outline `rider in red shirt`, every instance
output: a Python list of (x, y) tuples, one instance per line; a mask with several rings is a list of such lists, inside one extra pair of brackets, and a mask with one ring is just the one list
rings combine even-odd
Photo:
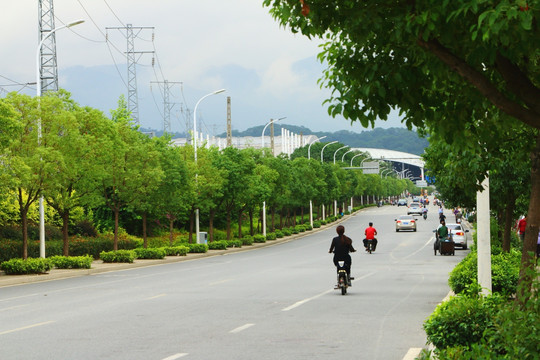
[(377, 233), (376, 229), (373, 227), (373, 223), (371, 222), (369, 223), (369, 227), (365, 229), (365, 239), (363, 240), (364, 246), (366, 249), (367, 252), (367, 240), (373, 240), (373, 250), (375, 250), (378, 242), (375, 236)]

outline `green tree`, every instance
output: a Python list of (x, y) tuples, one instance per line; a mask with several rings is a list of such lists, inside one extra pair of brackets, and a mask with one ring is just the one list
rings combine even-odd
[(326, 40), (319, 58), (329, 66), (323, 75), (322, 85), (332, 89), (332, 95), (327, 101), (329, 113), (334, 116), (340, 114), (352, 121), (359, 121), (365, 126), (373, 125), (378, 118), (386, 120), (391, 109), (399, 109), (407, 126), (421, 127), (432, 124), (450, 142), (458, 146), (470, 140), (458, 136), (456, 130), (473, 123), (480, 127), (488, 125), (491, 118), (504, 119), (496, 114), (503, 113), (535, 129), (536, 145), (531, 153), (531, 191), (520, 281), (531, 282), (526, 270), (531, 266), (530, 255), (535, 249), (540, 220), (540, 111), (539, 73), (537, 44), (539, 27), (537, 19), (540, 13), (540, 1), (469, 1), (413, 2), (340, 0), (330, 2), (323, 0), (298, 1), (294, 0), (264, 0), (263, 5), (272, 7), (270, 11), (282, 24), (309, 37), (320, 37)]
[(15, 127), (19, 130), (14, 135), (7, 148), (7, 156), (2, 160), (8, 181), (4, 185), (8, 191), (16, 194), (22, 226), (23, 251), (21, 255), (25, 260), (28, 256), (28, 210), (40, 198), (46, 171), (51, 168), (46, 162), (51, 158), (47, 155), (50, 149), (38, 145), (37, 121), (39, 117), (43, 122), (47, 121), (48, 115), (46, 110), (48, 101), (46, 97), (42, 99), (41, 113), (37, 112), (38, 106), (37, 99), (24, 95), (10, 93), (3, 101), (9, 112), (5, 115), (10, 116), (15, 113), (15, 120), (19, 124)]
[(185, 200), (190, 193), (193, 186), (193, 179), (189, 177), (187, 162), (184, 158), (184, 147), (179, 147), (171, 146), (169, 137), (162, 137), (157, 141), (156, 145), (160, 154), (160, 163), (164, 176), (157, 189), (154, 196), (156, 207), (155, 212), (158, 216), (162, 216), (167, 219), (169, 230), (169, 243), (172, 247), (174, 240), (174, 222), (183, 215), (187, 218), (188, 207), (189, 201)]

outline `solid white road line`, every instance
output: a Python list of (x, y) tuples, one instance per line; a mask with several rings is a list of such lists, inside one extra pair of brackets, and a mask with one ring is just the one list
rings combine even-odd
[(44, 322), (26, 326), (24, 327), (19, 328), (6, 331), (2, 332), (0, 332), (0, 335), (3, 335), (20, 331), (36, 327), (45, 325), (56, 322), (54, 321), (46, 321), (48, 322)]
[(163, 359), (164, 360), (173, 360), (178, 359), (180, 358), (188, 355), (188, 353), (177, 353), (179, 354), (175, 354)]
[(247, 329), (255, 325), (256, 324), (249, 323), (247, 324), (246, 324), (230, 331), (230, 333), (237, 333)]
[(150, 297), (145, 300), (151, 300), (162, 297), (166, 296), (166, 294), (161, 294), (151, 297)]
[(422, 348), (410, 348), (402, 360), (414, 360), (419, 355), (422, 350)]

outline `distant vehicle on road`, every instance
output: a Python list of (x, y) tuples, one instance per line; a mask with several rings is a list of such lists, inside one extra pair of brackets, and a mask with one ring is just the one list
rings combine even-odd
[(420, 198), (418, 197), (413, 197), (412, 202), (415, 202), (420, 203)]
[(407, 200), (405, 199), (399, 199), (397, 204), (398, 208), (400, 206), (408, 206)]
[(409, 206), (407, 213), (407, 215), (422, 215), (423, 213), (422, 208), (419, 203), (415, 202), (412, 202)]
[(396, 232), (398, 232), (402, 230), (410, 230), (417, 231), (416, 222), (414, 216), (410, 215), (402, 215), (397, 219), (395, 219), (396, 225)]

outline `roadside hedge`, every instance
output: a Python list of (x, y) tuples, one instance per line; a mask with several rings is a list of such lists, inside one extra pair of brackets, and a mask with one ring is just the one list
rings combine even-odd
[(99, 257), (103, 262), (108, 263), (133, 263), (136, 257), (135, 250), (118, 250), (116, 251), (107, 251), (109, 252), (102, 251)]
[[(518, 281), (521, 257), (521, 253), (513, 248), (509, 253), (500, 252), (491, 256), (492, 284), (492, 289), (493, 293), (499, 293), (507, 295), (515, 294)], [(474, 287), (477, 281), (477, 252), (473, 250), (452, 270), (448, 281), (450, 286), (454, 293), (459, 294), (465, 291), (469, 288)]]
[(62, 256), (53, 256), (49, 258), (52, 263), (54, 267), (61, 269), (90, 269), (93, 261), (93, 257), (89, 255), (83, 256), (68, 256), (70, 257)]
[(25, 260), (19, 258), (15, 258), (4, 262), (0, 265), (0, 269), (4, 271), (8, 275), (36, 274), (47, 273), (53, 266), (51, 260), (46, 258), (29, 258)]
[[(98, 259), (102, 251), (112, 251), (114, 246), (113, 238), (111, 234), (107, 234), (92, 238), (85, 238), (78, 236), (72, 236), (69, 240), (69, 256), (80, 256), (91, 255), (94, 259)], [(15, 258), (22, 258), (23, 246), (22, 241), (16, 240), (0, 240), (0, 263)], [(142, 240), (136, 238), (132, 236), (120, 234), (118, 242), (118, 249), (127, 250), (132, 250), (142, 246)], [(63, 241), (59, 240), (46, 240), (46, 253), (48, 257), (53, 256), (63, 256)], [(37, 258), (40, 256), (39, 241), (28, 241), (28, 258)]]
[(493, 326), (493, 319), (499, 305), (504, 301), (502, 297), (498, 296), (491, 296), (486, 298), (480, 297), (455, 296), (437, 306), (435, 310), (425, 322), (424, 327), (427, 336), (428, 342), (432, 343), (437, 349), (445, 349), (449, 347), (463, 346), (467, 347), (474, 343), (479, 342), (482, 338), (484, 330)]

